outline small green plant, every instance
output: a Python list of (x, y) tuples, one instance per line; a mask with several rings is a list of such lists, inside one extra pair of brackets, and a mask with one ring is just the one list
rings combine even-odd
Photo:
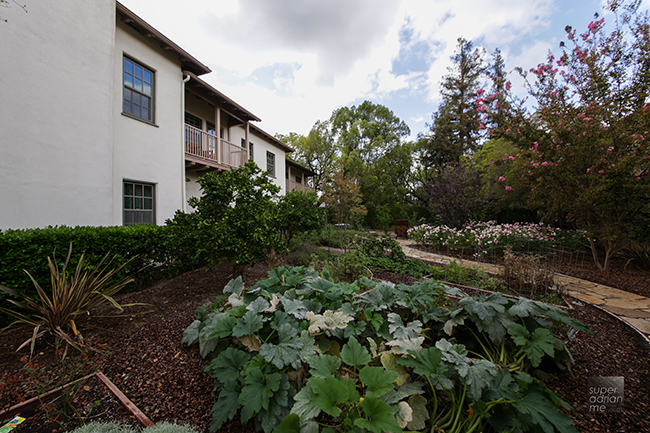
[(68, 267), (72, 252), (71, 244), (66, 259), (60, 270), (55, 259), (47, 258), (51, 280), (51, 292), (46, 292), (27, 271), (25, 271), (32, 281), (38, 294), (38, 299), (34, 300), (26, 295), (0, 285), (0, 290), (20, 300), (8, 300), (16, 309), (0, 307), (0, 311), (16, 319), (8, 328), (14, 325), (27, 325), (33, 327), (32, 337), (23, 343), (18, 350), (30, 343), (32, 355), (37, 339), (46, 333), (53, 335), (57, 343), (62, 342), (66, 343), (63, 355), (64, 359), (69, 345), (81, 351), (88, 347), (76, 325), (76, 320), (81, 316), (86, 315), (93, 309), (104, 306), (112, 306), (121, 310), (121, 306), (112, 297), (133, 280), (131, 277), (115, 281), (114, 277), (118, 274), (124, 265), (113, 268), (107, 254), (95, 265), (86, 265), (82, 255), (73, 273), (69, 274)]
[(180, 425), (167, 422), (160, 422), (153, 426), (146, 427), (141, 430), (114, 422), (103, 423), (101, 422), (92, 422), (72, 431), (72, 433), (198, 433), (198, 430), (186, 425)]

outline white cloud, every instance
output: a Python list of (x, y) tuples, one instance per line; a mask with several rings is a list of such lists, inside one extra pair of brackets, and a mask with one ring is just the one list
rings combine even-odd
[[(458, 36), (472, 40), (477, 47), (484, 46), (489, 54), (497, 47), (502, 48), (508, 69), (521, 64), (527, 68), (545, 59), (551, 43), (534, 39), (542, 30), (546, 30), (560, 4), (555, 0), (303, 0), (195, 0), (181, 4), (170, 0), (123, 0), (124, 4), (215, 71), (204, 79), (263, 119), (261, 127), (271, 132), (297, 132), (306, 134), (316, 121), (328, 118), (334, 109), (367, 99), (380, 101), (392, 109), (391, 103), (404, 107), (404, 121), (422, 122), (423, 113), (433, 113), (438, 98), (440, 81), (447, 72)], [(411, 107), (403, 98), (411, 98)]]

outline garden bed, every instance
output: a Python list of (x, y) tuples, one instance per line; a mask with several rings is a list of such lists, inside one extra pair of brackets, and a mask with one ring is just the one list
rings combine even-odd
[[(119, 299), (122, 303), (143, 302), (149, 305), (131, 307), (122, 313), (110, 311), (98, 313), (85, 323), (86, 335), (109, 348), (108, 355), (91, 354), (92, 368), (100, 368), (154, 423), (163, 420), (194, 425), (203, 431), (208, 431), (211, 418), (210, 410), (216, 399), (211, 395), (213, 380), (201, 370), (208, 362), (200, 357), (197, 346), (185, 346), (180, 343), (183, 331), (194, 319), (196, 306), (211, 304), (231, 277), (232, 269), (224, 264), (208, 272), (201, 270), (190, 272), (137, 293), (125, 294)], [(573, 373), (560, 373), (545, 378), (546, 384), (577, 409), (572, 415), (579, 431), (637, 432), (650, 430), (647, 410), (650, 405), (649, 354), (647, 345), (633, 330), (609, 315), (587, 304), (573, 302), (573, 315), (595, 330), (595, 335), (579, 333), (576, 339), (566, 342), (576, 361)], [(12, 405), (20, 398), (30, 398), (38, 393), (33, 380), (27, 378), (21, 358), (26, 352), (14, 354), (15, 347), (30, 336), (28, 330), (16, 330), (4, 335), (0, 344), (0, 369), (3, 375), (0, 384), (0, 410)], [(587, 378), (596, 376), (623, 376), (625, 380), (625, 413), (589, 414), (586, 402), (588, 397)], [(57, 366), (50, 348), (42, 342), (33, 361), (55, 375)], [(245, 280), (247, 287), (266, 276), (266, 266), (258, 265), (246, 271)], [(223, 426), (221, 432), (253, 432), (252, 424), (242, 426), (237, 418)], [(375, 272), (375, 278), (410, 284), (413, 279), (384, 272)], [(16, 432), (38, 431), (33, 427), (39, 424), (38, 414), (34, 414), (35, 419), (26, 421)], [(122, 415), (108, 411), (107, 418), (127, 422), (133, 421), (126, 412)], [(79, 361), (79, 353), (70, 353), (68, 362)], [(108, 403), (102, 403), (97, 412), (108, 409)]]

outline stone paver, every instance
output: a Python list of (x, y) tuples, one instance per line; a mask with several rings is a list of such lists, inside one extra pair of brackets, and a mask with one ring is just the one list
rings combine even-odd
[[(560, 285), (572, 296), (600, 307), (619, 317), (638, 330), (648, 338), (650, 334), (650, 298), (648, 298), (595, 283), (564, 275), (556, 275), (555, 280), (556, 284)], [(405, 254), (410, 257), (447, 264), (453, 261), (459, 262), (463, 266), (474, 266), (491, 273), (498, 273), (500, 267), (496, 265), (455, 259), (437, 254), (428, 253), (409, 247), (416, 244), (411, 240), (399, 240)]]

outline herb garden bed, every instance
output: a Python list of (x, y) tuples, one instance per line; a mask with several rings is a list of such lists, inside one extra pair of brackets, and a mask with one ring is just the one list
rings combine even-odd
[[(197, 347), (182, 345), (180, 341), (184, 330), (193, 321), (195, 307), (211, 304), (231, 277), (232, 269), (222, 266), (208, 272), (200, 270), (185, 274), (138, 293), (124, 294), (120, 302), (145, 302), (150, 305), (133, 307), (123, 313), (105, 313), (105, 317), (95, 317), (85, 325), (94, 327), (85, 334), (110, 347), (109, 355), (91, 355), (92, 368), (99, 368), (153, 421), (164, 420), (191, 424), (207, 432), (211, 419), (210, 411), (216, 399), (211, 395), (213, 380), (201, 370), (209, 361), (201, 357)], [(576, 362), (573, 373), (560, 373), (545, 378), (545, 383), (577, 410), (571, 416), (576, 420), (576, 428), (582, 432), (601, 431), (624, 432), (648, 431), (650, 427), (647, 417), (650, 389), (648, 374), (648, 347), (625, 325), (594, 307), (576, 304), (572, 315), (594, 329), (595, 335), (580, 332), (576, 340), (566, 342)], [(24, 330), (2, 335), (0, 369), (3, 375), (0, 384), (0, 409), (15, 404), (19, 397), (28, 398), (37, 394), (33, 380), (27, 378), (21, 358), (23, 354), (13, 354), (15, 346), (30, 336)], [(625, 413), (590, 414), (586, 409), (587, 378), (593, 376), (623, 376), (625, 380)], [(53, 374), (57, 364), (44, 344), (33, 361)], [(246, 271), (246, 287), (267, 277), (265, 266), (259, 265)], [(253, 432), (252, 422), (242, 426), (237, 416), (221, 428), (221, 432)], [(381, 272), (374, 277), (411, 284), (410, 278)], [(33, 427), (39, 423), (37, 418), (25, 422), (16, 432), (35, 431)], [(112, 414), (110, 418), (129, 422), (129, 417)], [(67, 362), (79, 361), (79, 354), (71, 353)]]

